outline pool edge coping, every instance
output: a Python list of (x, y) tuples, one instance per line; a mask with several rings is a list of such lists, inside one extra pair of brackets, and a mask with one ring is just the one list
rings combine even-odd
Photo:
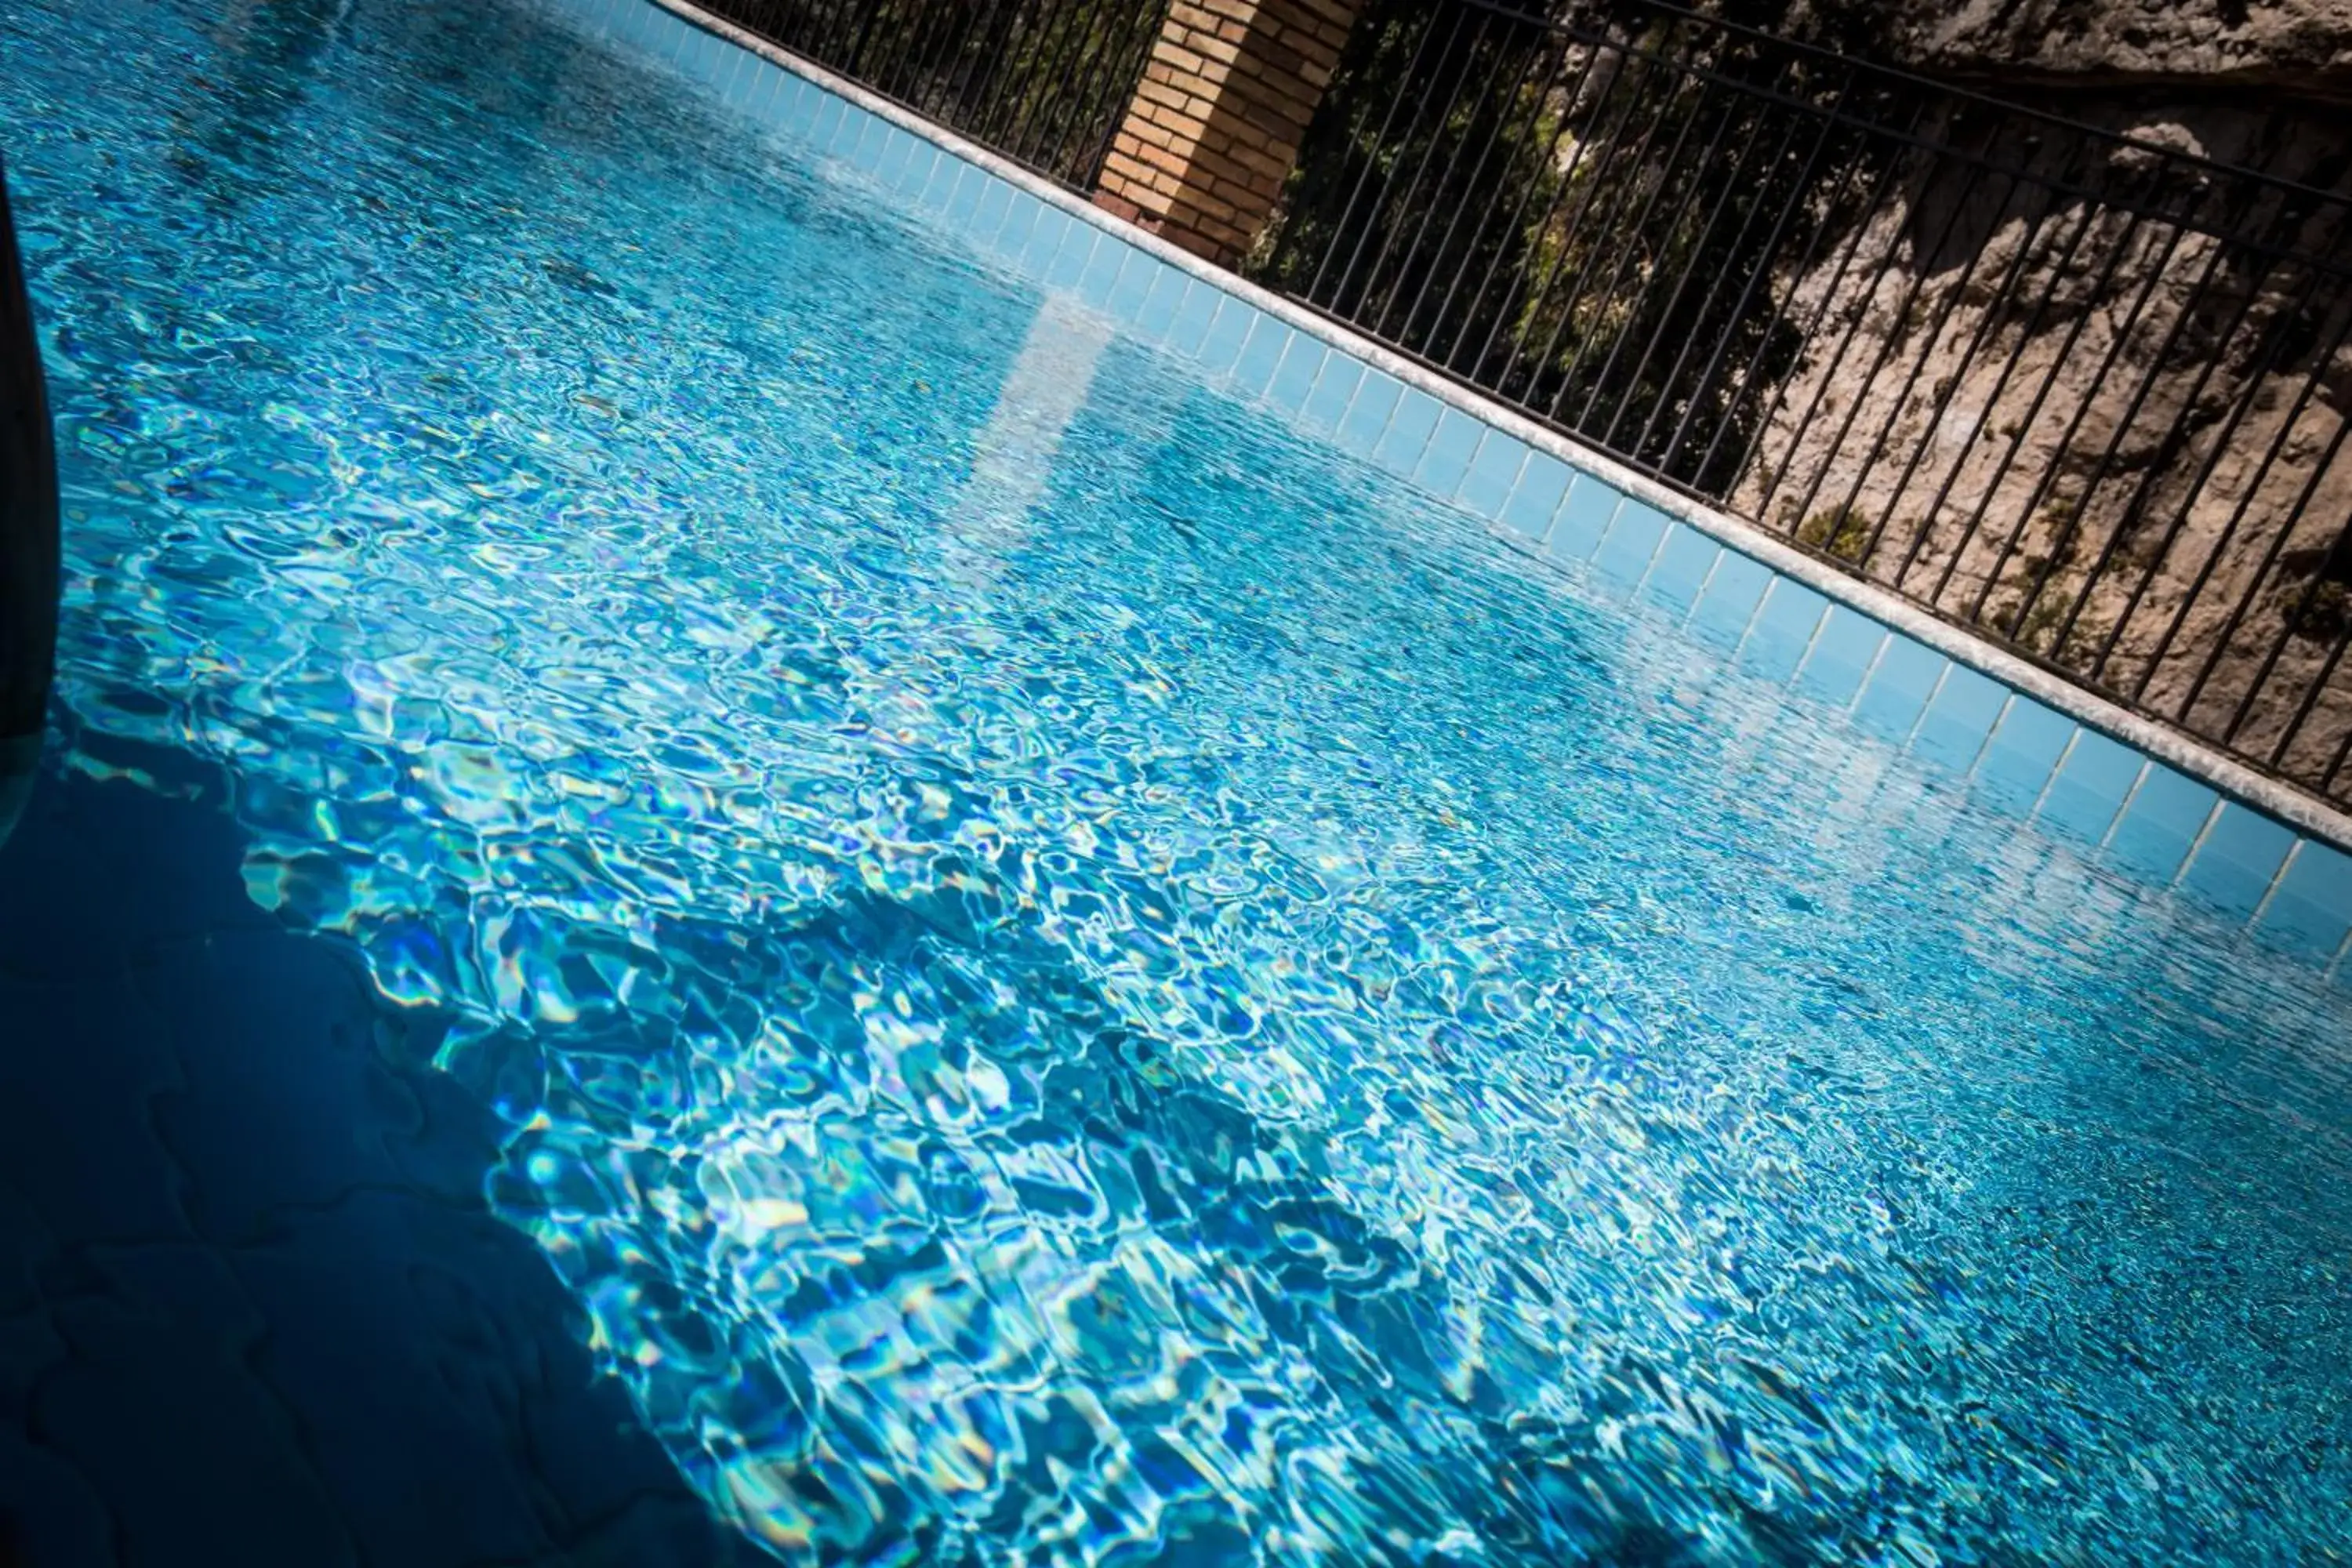
[(687, 0), (646, 1), (980, 168), (1075, 219), (1081, 219), (1211, 288), (1215, 288), (1489, 427), (1496, 429), (1785, 576), (2097, 731), (2340, 851), (2352, 855), (2352, 813), (2337, 811), (2293, 785), (2269, 778), (2170, 727), (2139, 715), (1941, 619), (1885, 590), (1817, 560), (1759, 527), (1696, 500), (1307, 308), (1210, 262), (1076, 195), (1010, 159)]

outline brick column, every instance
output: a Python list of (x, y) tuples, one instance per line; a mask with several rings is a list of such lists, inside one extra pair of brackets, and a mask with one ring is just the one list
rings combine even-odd
[(1245, 253), (1270, 215), (1348, 35), (1360, 0), (1174, 0), (1143, 78), (1112, 146), (1094, 198), (1097, 205), (1213, 261), (1230, 266)]

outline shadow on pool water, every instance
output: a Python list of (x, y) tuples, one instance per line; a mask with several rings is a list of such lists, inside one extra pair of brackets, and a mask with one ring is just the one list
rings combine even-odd
[(710, 1520), (613, 1382), (596, 1377), (573, 1304), (534, 1245), (485, 1207), (482, 1180), (497, 1152), (495, 1121), (452, 1080), (425, 1068), (412, 1028), (376, 1002), (355, 957), (331, 942), (288, 932), (247, 898), (239, 870), (242, 843), (214, 774), (179, 755), (108, 744), (124, 779), (51, 768), (0, 866), (0, 1568), (69, 1568), (80, 1564), (628, 1564), (751, 1563), (759, 1555)]

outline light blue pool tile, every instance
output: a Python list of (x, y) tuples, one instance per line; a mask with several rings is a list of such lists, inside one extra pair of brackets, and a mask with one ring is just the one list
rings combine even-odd
[(688, 25), (673, 14), (650, 4), (625, 8), (622, 25), (635, 42), (649, 53), (663, 60), (674, 60), (677, 50), (683, 42)]
[(1588, 562), (1611, 528), (1625, 497), (1612, 485), (1591, 474), (1577, 472), (1565, 501), (1558, 512), (1546, 540), (1546, 551), (1559, 559)]
[(1057, 208), (1040, 202), (1031, 231), (1020, 252), (1020, 265), (1033, 279), (1050, 279), (1058, 256), (1069, 234), (1072, 221)]
[(2036, 820), (2077, 839), (2096, 844), (2108, 834), (2146, 760), (2140, 752), (2078, 725), (2069, 750), (2048, 784)]
[(749, 51), (730, 44), (716, 73), (715, 81), (720, 100), (731, 109), (741, 110), (748, 100), (750, 84), (762, 62)]
[(2041, 797), (2077, 727), (2076, 721), (2021, 693), (2008, 698), (1970, 776), (1972, 789), (1988, 799), (2021, 813), (2030, 810)]
[(1966, 773), (1979, 760), (2010, 696), (2009, 688), (1974, 669), (1952, 664), (1920, 719), (1910, 743), (1913, 751), (1957, 773)]
[(1151, 258), (1150, 284), (1133, 318), (1133, 331), (1140, 340), (1152, 342), (1165, 342), (1174, 323), (1180, 305), (1192, 279), (1183, 271)]
[(860, 166), (869, 171), (878, 171), (886, 155), (889, 154), (906, 133), (886, 120), (869, 114), (864, 116), (865, 125), (858, 139), (855, 156)]
[(715, 79), (730, 48), (725, 41), (698, 28), (692, 28), (688, 38), (679, 56), (678, 63), (687, 74), (707, 83)]
[[(796, 74), (782, 73), (783, 79), (771, 105), (771, 121), (814, 144), (814, 119), (820, 108), (830, 97)], [(937, 153), (929, 142), (922, 142), (926, 153)]]
[(1662, 510), (1629, 496), (1620, 508), (1591, 558), (1596, 570), (1612, 580), (1627, 584), (1637, 584), (1646, 575), (1673, 521)]
[(1876, 620), (1842, 605), (1833, 605), (1821, 626), (1812, 647), (1797, 674), (1795, 686), (1815, 697), (1837, 706), (1850, 705), (1885, 644), (1889, 632)]
[(741, 106), (746, 114), (763, 125), (774, 124), (775, 101), (789, 73), (765, 59), (755, 59), (753, 66), (747, 75)]
[(703, 79), (719, 91), (723, 100), (728, 88), (740, 69), (743, 61), (756, 58), (730, 40), (711, 36), (711, 47), (702, 66)]
[(1952, 663), (1946, 655), (1909, 637), (1894, 633), (1878, 658), (1854, 705), (1855, 721), (1871, 732), (1898, 743), (1909, 740)]
[(1168, 269), (1159, 259), (1138, 247), (1126, 246), (1118, 274), (1112, 286), (1106, 309), (1115, 321), (1130, 327), (1135, 323), (1158, 276)]
[(1555, 516), (1565, 499), (1575, 471), (1549, 452), (1531, 451), (1510, 495), (1500, 510), (1499, 520), (1515, 531), (1538, 542), (1548, 535)]
[(645, 15), (651, 7), (635, 4), (614, 4), (607, 6), (605, 23), (609, 33), (615, 40), (641, 49), (645, 47), (651, 26), (650, 19)]
[(1738, 650), (1738, 662), (1743, 669), (1774, 682), (1789, 681), (1802, 663), (1829, 606), (1825, 596), (1801, 584), (1776, 574)]
[(1099, 236), (1076, 284), (1076, 289), (1082, 300), (1097, 310), (1108, 312), (1111, 294), (1117, 286), (1119, 274), (1135, 249), (1110, 233), (1098, 231)]
[(1222, 304), (1227, 297), (1223, 289), (1188, 276), (1166, 338), (1170, 346), (1181, 353), (1198, 354)]
[(1723, 548), (1686, 625), (1694, 637), (1723, 650), (1740, 645), (1775, 575), (1768, 567), (1734, 549)]
[(857, 115), (845, 121), (842, 132), (836, 139), (835, 155), (845, 163), (860, 173), (870, 173), (874, 167), (880, 142), (877, 128), (884, 124), (873, 116)]
[(1276, 317), (1260, 311), (1235, 359), (1232, 374), (1236, 391), (1248, 397), (1265, 393), (1295, 334), (1294, 330)]
[(872, 117), (856, 105), (844, 101), (839, 114), (825, 130), (825, 145), (831, 156), (843, 159), (854, 146), (859, 132)]
[(748, 111), (763, 125), (779, 129), (793, 128), (791, 111), (797, 78), (780, 68), (769, 64), (762, 72), (764, 85), (749, 100)]
[(1294, 331), (1281, 361), (1276, 368), (1265, 394), (1270, 404), (1285, 414), (1294, 417), (1303, 410), (1329, 351), (1324, 342), (1309, 334)]
[(2297, 837), (2293, 829), (2235, 801), (2225, 803), (2195, 850), (2181, 878), (2181, 885), (2200, 899), (2229, 915), (2249, 917), (2261, 907)]
[[(942, 207), (963, 166), (962, 162), (943, 151), (935, 149), (932, 156), (920, 165), (921, 180), (904, 188), (903, 194), (908, 205), (919, 210), (936, 211)], [(811, 134), (813, 141), (819, 133), (813, 118)]]
[(671, 60), (680, 44), (685, 24), (673, 15), (649, 4), (623, 7), (616, 19), (616, 35), (656, 59)]
[(1696, 601), (1724, 552), (1718, 541), (1677, 521), (1667, 529), (1642, 587), (1643, 598), (1679, 616), (1686, 614)]
[(671, 61), (677, 57), (677, 46), (685, 42), (685, 22), (651, 5), (638, 5), (623, 13), (617, 37), (623, 37), (656, 61)]
[(1014, 188), (1002, 179), (991, 177), (982, 190), (972, 214), (971, 233), (982, 243), (992, 246), (1011, 210)]
[(776, 103), (791, 74), (769, 61), (761, 60), (754, 70), (744, 100), (745, 112), (763, 125), (773, 125), (776, 121)]
[(997, 183), (988, 172), (973, 164), (964, 163), (961, 167), (955, 184), (947, 200), (945, 214), (947, 220), (961, 232), (969, 233), (975, 227), (978, 205), (986, 190)]
[(1060, 241), (1045, 270), (1045, 280), (1052, 287), (1066, 289), (1075, 289), (1088, 270), (1097, 242), (1111, 243), (1093, 224), (1077, 219), (1066, 217), (1059, 237)]
[(1360, 387), (1367, 368), (1351, 355), (1334, 349), (1323, 359), (1315, 384), (1301, 411), (1300, 419), (1303, 427), (1327, 435), (1337, 431)]
[(2281, 877), (2257, 927), (2268, 943), (2324, 961), (2339, 952), (2352, 928), (2352, 857), (2314, 840), (2303, 841)]
[(1367, 366), (1335, 436), (1340, 446), (1362, 458), (1370, 458), (1375, 454), (1402, 400), (1403, 384), (1385, 372)]
[[(843, 100), (827, 94), (823, 95), (806, 121), (806, 133), (810, 142), (822, 153), (829, 153), (847, 107)], [(945, 163), (950, 161), (943, 157), (940, 163)]]
[(897, 190), (904, 180), (909, 161), (913, 154), (917, 140), (892, 127), (873, 163), (874, 178), (887, 189)]
[(1482, 519), (1498, 521), (1529, 454), (1529, 448), (1517, 437), (1497, 429), (1487, 428), (1454, 494), (1457, 503)]
[(1393, 474), (1409, 478), (1415, 470), (1444, 407), (1435, 399), (1413, 387), (1403, 387), (1385, 431), (1373, 449), (1374, 460)]
[(1412, 470), (1413, 481), (1434, 495), (1452, 497), (1468, 471), (1469, 466), (1488, 427), (1481, 421), (1449, 405), (1441, 406), (1438, 419)]
[[(908, 189), (905, 194), (908, 205), (932, 213), (942, 209), (964, 165), (960, 160), (943, 151), (937, 151), (925, 170), (921, 183)], [(814, 142), (822, 136), (821, 120), (824, 111), (821, 106), (813, 117), (810, 134)]]
[(766, 123), (782, 79), (788, 74), (772, 62), (745, 51), (746, 58), (750, 63), (741, 79), (740, 106), (745, 113)]
[(805, 113), (804, 94), (806, 84), (793, 73), (772, 65), (767, 72), (769, 87), (753, 100), (752, 111), (762, 123), (772, 128), (797, 133)]
[(1024, 191), (1008, 185), (1010, 194), (1004, 220), (1000, 226), (992, 244), (997, 254), (1026, 268), (1028, 252), (1044, 204)]
[(2219, 800), (2215, 790), (2151, 760), (2142, 780), (2110, 832), (2105, 852), (2114, 861), (2158, 881), (2168, 881), (2179, 874)]
[(642, 29), (637, 36), (642, 47), (658, 60), (674, 65), (692, 29), (673, 14), (651, 5), (643, 8)]
[(1223, 294), (1196, 356), (1202, 370), (1212, 375), (1223, 373), (1233, 366), (1262, 315), (1255, 307), (1234, 296)]

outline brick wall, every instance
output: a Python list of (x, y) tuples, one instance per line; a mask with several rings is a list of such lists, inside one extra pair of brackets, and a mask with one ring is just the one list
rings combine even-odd
[(1175, 0), (1098, 182), (1096, 203), (1198, 255), (1229, 265), (1244, 254), (1269, 216), (1348, 36), (1358, 0)]

